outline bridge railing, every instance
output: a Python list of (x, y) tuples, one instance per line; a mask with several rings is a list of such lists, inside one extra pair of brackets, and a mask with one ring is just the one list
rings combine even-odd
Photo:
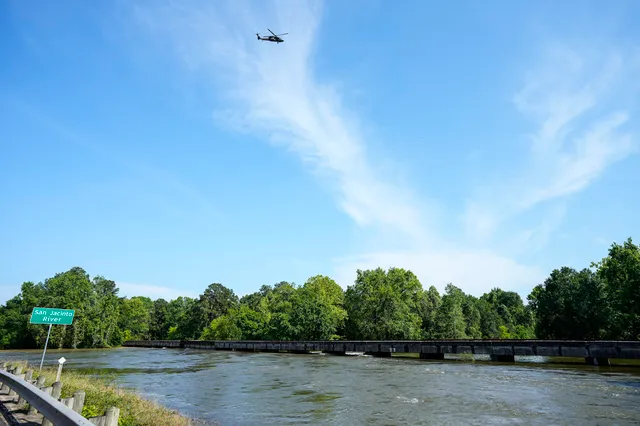
[(53, 425), (60, 426), (118, 426), (119, 409), (115, 407), (108, 408), (104, 416), (94, 417), (87, 419), (81, 415), (84, 406), (85, 392), (81, 390), (75, 392), (73, 397), (60, 399), (63, 384), (59, 381), (55, 382), (50, 386), (45, 386), (45, 376), (41, 375), (33, 381), (33, 370), (28, 370), (22, 374), (22, 367), (18, 366), (8, 370), (6, 361), (0, 367), (0, 404), (7, 409), (11, 406), (11, 414), (24, 409), (26, 404), (30, 404), (25, 416), (36, 416), (39, 412), (42, 416), (42, 426), (49, 426)]

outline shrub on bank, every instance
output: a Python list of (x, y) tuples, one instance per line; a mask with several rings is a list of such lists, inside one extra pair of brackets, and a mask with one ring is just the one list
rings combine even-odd
[[(195, 424), (194, 421), (178, 413), (140, 396), (136, 391), (119, 387), (115, 382), (115, 377), (102, 374), (85, 374), (68, 369), (63, 371), (60, 380), (63, 384), (61, 398), (71, 397), (76, 390), (85, 390), (85, 402), (82, 414), (86, 418), (104, 415), (106, 409), (112, 406), (120, 408), (119, 426), (185, 426)], [(57, 368), (43, 368), (42, 373), (46, 378), (46, 385), (49, 386), (56, 380)], [(38, 368), (30, 366), (25, 362), (13, 361), (8, 363), (12, 367), (20, 365), (25, 372), (29, 368), (34, 370), (34, 378), (36, 377)]]

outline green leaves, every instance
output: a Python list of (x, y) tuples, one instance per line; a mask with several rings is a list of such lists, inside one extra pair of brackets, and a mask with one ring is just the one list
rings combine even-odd
[(528, 298), (536, 319), (536, 335), (541, 338), (574, 339), (610, 339), (633, 340), (640, 339), (640, 248), (629, 239), (623, 245), (613, 243), (606, 257), (599, 262), (590, 264), (595, 271), (586, 268), (580, 271), (567, 267), (554, 270), (543, 284), (535, 287)]
[(298, 340), (328, 340), (343, 328), (347, 313), (343, 306), (344, 300), (344, 294), (342, 288), (333, 280), (328, 277), (319, 275), (309, 279), (301, 288), (297, 289), (292, 299), (292, 309), (291, 320), (294, 325), (294, 338)]
[(420, 338), (421, 334), (422, 319), (419, 315), (422, 304), (422, 287), (416, 276), (412, 272), (399, 268), (391, 268), (386, 272), (380, 268), (364, 271), (358, 270), (355, 284), (347, 289), (345, 297), (345, 305), (348, 316), (346, 333), (349, 338), (378, 340), (389, 339), (413, 339)]
[(605, 294), (609, 303), (609, 314), (611, 319), (610, 334), (617, 338), (635, 340), (640, 339), (640, 246), (634, 244), (630, 238), (621, 245), (615, 243), (610, 247), (608, 255), (597, 264), (597, 275), (603, 281)]
[(50, 343), (51, 347), (103, 347), (116, 346), (129, 339), (179, 339), (324, 340), (345, 338), (362, 340), (455, 338), (530, 339), (534, 338), (573, 339), (640, 339), (640, 248), (629, 239), (622, 244), (613, 244), (605, 257), (588, 269), (578, 270), (566, 267), (553, 270), (546, 280), (532, 289), (527, 306), (516, 292), (495, 288), (478, 298), (467, 294), (450, 282), (442, 295), (431, 285), (426, 291), (413, 272), (401, 268), (358, 270), (355, 282), (344, 291), (331, 277), (320, 275), (312, 276), (301, 286), (283, 281), (272, 286), (263, 284), (257, 292), (238, 298), (232, 290), (219, 283), (210, 284), (197, 299), (181, 297), (171, 301), (140, 296), (121, 299), (115, 282), (100, 276), (92, 278), (81, 268), (76, 267), (47, 279), (42, 283), (24, 282), (20, 294), (0, 306), (0, 348), (41, 348), (46, 338), (46, 326), (28, 324), (31, 309), (35, 306), (76, 309), (74, 325), (53, 327)]

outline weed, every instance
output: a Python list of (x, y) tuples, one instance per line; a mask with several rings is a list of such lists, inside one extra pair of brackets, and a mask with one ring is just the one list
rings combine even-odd
[[(63, 384), (61, 398), (72, 397), (74, 392), (81, 390), (85, 391), (85, 402), (82, 414), (86, 418), (104, 415), (107, 408), (114, 406), (120, 409), (119, 426), (186, 426), (195, 424), (194, 421), (178, 413), (142, 397), (133, 390), (120, 387), (116, 384), (114, 376), (97, 373), (93, 374), (87, 374), (68, 369), (63, 371), (60, 380)], [(46, 377), (46, 384), (51, 385), (55, 380), (58, 368), (43, 368), (42, 375)], [(12, 368), (20, 365), (25, 372), (30, 367), (25, 361), (9, 361), (8, 366)], [(37, 368), (34, 368), (34, 380), (37, 376)]]

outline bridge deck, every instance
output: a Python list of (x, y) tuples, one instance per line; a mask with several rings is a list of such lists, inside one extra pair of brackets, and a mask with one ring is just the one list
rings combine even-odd
[(154, 347), (208, 349), (218, 350), (271, 351), (308, 352), (317, 351), (338, 353), (351, 352), (362, 352), (377, 355), (396, 353), (418, 353), (426, 356), (440, 357), (446, 354), (467, 354), (488, 355), (498, 357), (529, 356), (564, 357), (572, 357), (600, 359), (640, 359), (640, 341), (572, 341), (550, 340), (442, 340), (400, 341), (246, 341), (156, 340), (142, 341), (126, 341), (123, 346), (134, 347)]

